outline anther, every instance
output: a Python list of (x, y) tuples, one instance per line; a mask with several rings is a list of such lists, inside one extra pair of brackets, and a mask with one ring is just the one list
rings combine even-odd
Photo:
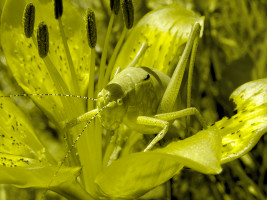
[(26, 37), (29, 38), (32, 36), (34, 30), (35, 14), (35, 7), (32, 3), (28, 3), (25, 8), (24, 11), (23, 23), (24, 31)]
[(119, 12), (120, 8), (120, 0), (110, 0), (110, 7), (111, 9), (114, 13), (116, 16)]
[(39, 25), (37, 33), (37, 38), (38, 46), (39, 56), (42, 58), (46, 57), (48, 53), (49, 49), (49, 36), (48, 29), (47, 25), (43, 22), (42, 21)]
[(63, 5), (62, 0), (54, 0), (54, 6), (55, 14), (55, 18), (58, 19), (62, 16), (63, 12)]
[(134, 21), (134, 9), (133, 5), (132, 0), (122, 0), (122, 5), (121, 3), (122, 9), (123, 17), (126, 28), (128, 29), (132, 28)]
[(97, 38), (97, 34), (95, 18), (95, 14), (93, 10), (91, 9), (87, 9), (86, 14), (86, 25), (87, 35), (88, 43), (90, 47), (90, 48), (94, 48), (96, 46)]

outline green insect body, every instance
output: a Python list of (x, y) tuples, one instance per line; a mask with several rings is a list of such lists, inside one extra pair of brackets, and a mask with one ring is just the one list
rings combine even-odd
[(109, 104), (111, 105), (102, 111), (99, 115), (101, 122), (104, 127), (109, 130), (113, 130), (117, 129), (122, 122), (126, 124), (130, 128), (139, 132), (146, 133), (146, 134), (155, 133), (155, 129), (151, 131), (151, 129), (136, 123), (136, 118), (139, 116), (151, 116), (156, 114), (158, 106), (160, 102), (168, 84), (170, 79), (168, 76), (157, 70), (145, 67), (128, 67), (121, 72), (116, 75), (112, 81), (99, 93), (97, 103), (97, 108), (100, 109)]

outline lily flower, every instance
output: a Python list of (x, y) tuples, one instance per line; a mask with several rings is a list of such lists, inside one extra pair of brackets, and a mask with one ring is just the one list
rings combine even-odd
[[(111, 1), (111, 15), (100, 59), (96, 53), (99, 44), (97, 27), (93, 10), (89, 8), (85, 15), (70, 1), (27, 0), (23, 1), (6, 0), (1, 20), (1, 42), (8, 67), (20, 87), (25, 91), (25, 95), (12, 95), (8, 97), (29, 96), (45, 115), (67, 148), (62, 158), (58, 157), (57, 153), (46, 146), (45, 140), (39, 140), (40, 132), (28, 116), (5, 95), (1, 93), (0, 104), (0, 174), (0, 184), (9, 184), (23, 188), (34, 187), (52, 190), (70, 199), (136, 199), (180, 173), (185, 166), (204, 174), (219, 174), (222, 170), (222, 164), (232, 161), (249, 152), (267, 130), (266, 79), (247, 83), (236, 90), (231, 97), (237, 105), (237, 114), (230, 118), (224, 118), (203, 130), (197, 130), (195, 134), (183, 140), (171, 140), (162, 147), (158, 146), (147, 152), (142, 152), (144, 146), (136, 143), (146, 141), (140, 135), (122, 126), (113, 135), (101, 126), (99, 119), (95, 115), (87, 124), (83, 123), (66, 130), (66, 124), (73, 119), (95, 108), (94, 98), (114, 75), (128, 66), (145, 66), (157, 69), (170, 76), (181, 56), (188, 40), (193, 24), (200, 23), (202, 36), (204, 29), (204, 17), (177, 5), (166, 6), (148, 13), (138, 23), (134, 22), (134, 8), (131, 0), (122, 0), (122, 11), (119, 10), (120, 1)], [(120, 11), (124, 17), (125, 26), (110, 58), (108, 51), (114, 19), (120, 17)], [(61, 151), (65, 151), (64, 146)]]

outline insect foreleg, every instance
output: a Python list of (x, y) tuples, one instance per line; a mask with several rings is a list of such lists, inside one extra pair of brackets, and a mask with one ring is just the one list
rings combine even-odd
[(150, 143), (146, 148), (144, 151), (148, 151), (149, 150), (159, 141), (165, 136), (168, 130), (169, 126), (169, 121), (171, 121), (179, 118), (188, 116), (193, 115), (195, 115), (203, 127), (204, 128), (206, 129), (207, 128), (207, 124), (206, 122), (200, 113), (195, 107), (190, 107), (192, 108), (187, 108), (179, 111), (161, 114), (156, 115), (152, 117), (141, 116), (137, 117), (137, 123), (141, 125), (145, 125), (152, 126), (161, 127), (162, 129), (158, 134)]
[(89, 120), (99, 112), (99, 110), (97, 109), (93, 109), (95, 110), (92, 110), (78, 117), (73, 119), (70, 121), (66, 123), (65, 128), (70, 128), (74, 126), (83, 122), (85, 122)]

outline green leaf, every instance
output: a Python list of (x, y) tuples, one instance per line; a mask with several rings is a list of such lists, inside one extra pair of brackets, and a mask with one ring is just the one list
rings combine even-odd
[(249, 152), (257, 143), (263, 134), (267, 133), (267, 79), (261, 79), (249, 82), (241, 86), (235, 90), (232, 94), (230, 98), (236, 103), (237, 114), (233, 116), (229, 119), (226, 117), (219, 121), (215, 125), (221, 130), (222, 136), (222, 154), (221, 163), (229, 162), (242, 156)]
[(142, 57), (135, 66), (144, 66), (158, 69), (166, 74), (171, 75), (178, 61), (179, 57), (183, 53), (184, 46), (187, 41), (193, 24), (197, 22), (200, 23), (203, 33), (204, 17), (199, 17), (193, 12), (177, 5), (168, 6), (162, 7), (145, 15), (132, 30), (123, 47), (116, 61), (114, 68), (114, 73), (117, 67), (123, 69), (127, 67), (134, 58), (141, 47), (142, 43), (147, 42), (148, 48)]

